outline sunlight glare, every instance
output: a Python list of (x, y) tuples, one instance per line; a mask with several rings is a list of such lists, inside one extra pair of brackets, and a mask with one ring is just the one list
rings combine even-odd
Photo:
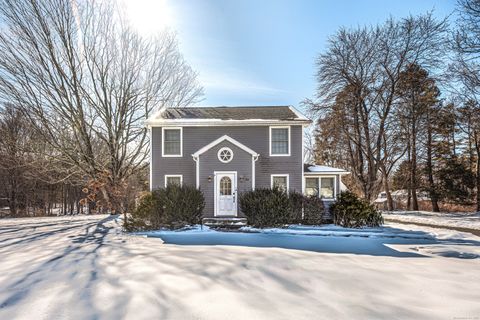
[(127, 10), (127, 14), (133, 25), (136, 28), (142, 33), (149, 34), (156, 33), (165, 29), (173, 27), (173, 12), (169, 6), (167, 0), (124, 0)]

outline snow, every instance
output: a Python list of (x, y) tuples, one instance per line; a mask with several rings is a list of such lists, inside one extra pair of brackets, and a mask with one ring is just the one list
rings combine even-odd
[(322, 173), (349, 173), (345, 170), (341, 169), (327, 166), (319, 165), (313, 165), (308, 167), (309, 172)]
[(0, 219), (0, 319), (152, 319), (386, 319), (474, 319), (480, 316), (479, 293), (480, 273), (480, 238), (468, 233), (442, 229), (396, 224), (389, 224), (382, 228), (346, 230), (333, 226), (312, 227), (294, 226), (287, 229), (246, 229), (241, 232), (220, 232), (198, 226), (185, 231), (159, 231), (149, 234), (135, 235), (123, 233), (119, 224), (122, 220), (109, 216), (76, 216), (72, 217), (18, 219)]
[(455, 227), (480, 230), (480, 212), (475, 213), (467, 212), (456, 212), (452, 213), (442, 212), (438, 213), (426, 211), (394, 211), (390, 212), (383, 212), (384, 218), (396, 220), (403, 222), (420, 223), (438, 226)]

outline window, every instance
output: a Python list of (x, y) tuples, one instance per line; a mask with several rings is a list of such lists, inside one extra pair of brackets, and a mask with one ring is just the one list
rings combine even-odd
[(335, 179), (332, 177), (324, 177), (320, 178), (320, 197), (329, 199), (334, 198), (334, 185)]
[(318, 184), (319, 180), (318, 178), (306, 178), (305, 183), (305, 194), (308, 196), (318, 196), (319, 192), (319, 188)]
[(324, 199), (335, 199), (335, 181), (336, 181), (335, 177), (309, 177), (305, 179), (305, 195), (310, 196), (316, 196), (320, 197)]
[(182, 134), (183, 136), (182, 128), (162, 128), (162, 157), (182, 157)]
[(226, 163), (230, 162), (233, 158), (233, 152), (230, 148), (226, 147), (222, 148), (221, 148), (218, 153), (218, 158), (220, 162)]
[(232, 195), (232, 182), (230, 178), (226, 176), (225, 176), (221, 178), (220, 183), (220, 195)]
[(270, 127), (270, 156), (290, 156), (290, 127)]
[(167, 187), (169, 185), (177, 185), (181, 186), (182, 185), (182, 181), (183, 179), (182, 175), (165, 175), (165, 187)]
[(272, 188), (276, 187), (286, 192), (288, 192), (289, 186), (289, 176), (287, 175), (272, 175), (271, 178), (271, 186)]

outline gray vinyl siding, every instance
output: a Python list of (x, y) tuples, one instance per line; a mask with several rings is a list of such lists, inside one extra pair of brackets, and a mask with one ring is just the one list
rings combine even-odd
[[(303, 129), (301, 125), (293, 125), (291, 129), (291, 149), (290, 156), (283, 156), (269, 157), (269, 126), (236, 126), (230, 127), (226, 126), (216, 127), (183, 127), (183, 157), (162, 157), (162, 136), (162, 127), (152, 127), (152, 173), (152, 189), (162, 188), (164, 184), (164, 175), (183, 174), (183, 184), (196, 185), (196, 164), (191, 155), (208, 144), (224, 135), (227, 135), (260, 154), (255, 166), (255, 188), (270, 188), (272, 174), (289, 174), (289, 189), (302, 192), (303, 166), (303, 158), (302, 141)], [(231, 165), (237, 168), (227, 166), (216, 159), (216, 152), (211, 150), (203, 155), (203, 157), (210, 157), (210, 161), (202, 161), (202, 155), (200, 159), (200, 188), (204, 190), (207, 203), (204, 216), (212, 216), (214, 203), (213, 190), (213, 171), (222, 171), (224, 166), (229, 171), (237, 171), (240, 178), (240, 171), (251, 167), (251, 156), (246, 153), (245, 163), (238, 163), (237, 157), (239, 148), (230, 146), (235, 155)], [(208, 176), (208, 171), (212, 176), (212, 182), (207, 185), (212, 185), (212, 191), (204, 184)], [(217, 150), (221, 147), (217, 145), (213, 149)], [(242, 183), (238, 182), (239, 188)]]

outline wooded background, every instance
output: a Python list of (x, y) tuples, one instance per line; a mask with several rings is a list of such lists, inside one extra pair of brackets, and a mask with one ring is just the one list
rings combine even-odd
[[(115, 1), (72, 1), (68, 0), (18, 1), (0, 0), (0, 177), (0, 215), (21, 216), (102, 212), (127, 212), (138, 193), (148, 189), (148, 132), (143, 121), (161, 107), (187, 107), (201, 100), (203, 90), (195, 72), (183, 59), (174, 33), (166, 31), (149, 38), (142, 37), (128, 23)], [(317, 88), (313, 98), (303, 100), (302, 105), (315, 119), (314, 128), (306, 134), (307, 158), (312, 162), (343, 168), (352, 172), (345, 181), (350, 190), (373, 202), (381, 191), (385, 191), (389, 209), (393, 208), (392, 190), (407, 190), (407, 209), (418, 210), (423, 205), (417, 196), (420, 191), (429, 194), (428, 209), (480, 210), (480, 0), (459, 0), (456, 11), (446, 20), (437, 20), (431, 13), (386, 21), (374, 26), (341, 29), (330, 37), (327, 48), (316, 60)]]

